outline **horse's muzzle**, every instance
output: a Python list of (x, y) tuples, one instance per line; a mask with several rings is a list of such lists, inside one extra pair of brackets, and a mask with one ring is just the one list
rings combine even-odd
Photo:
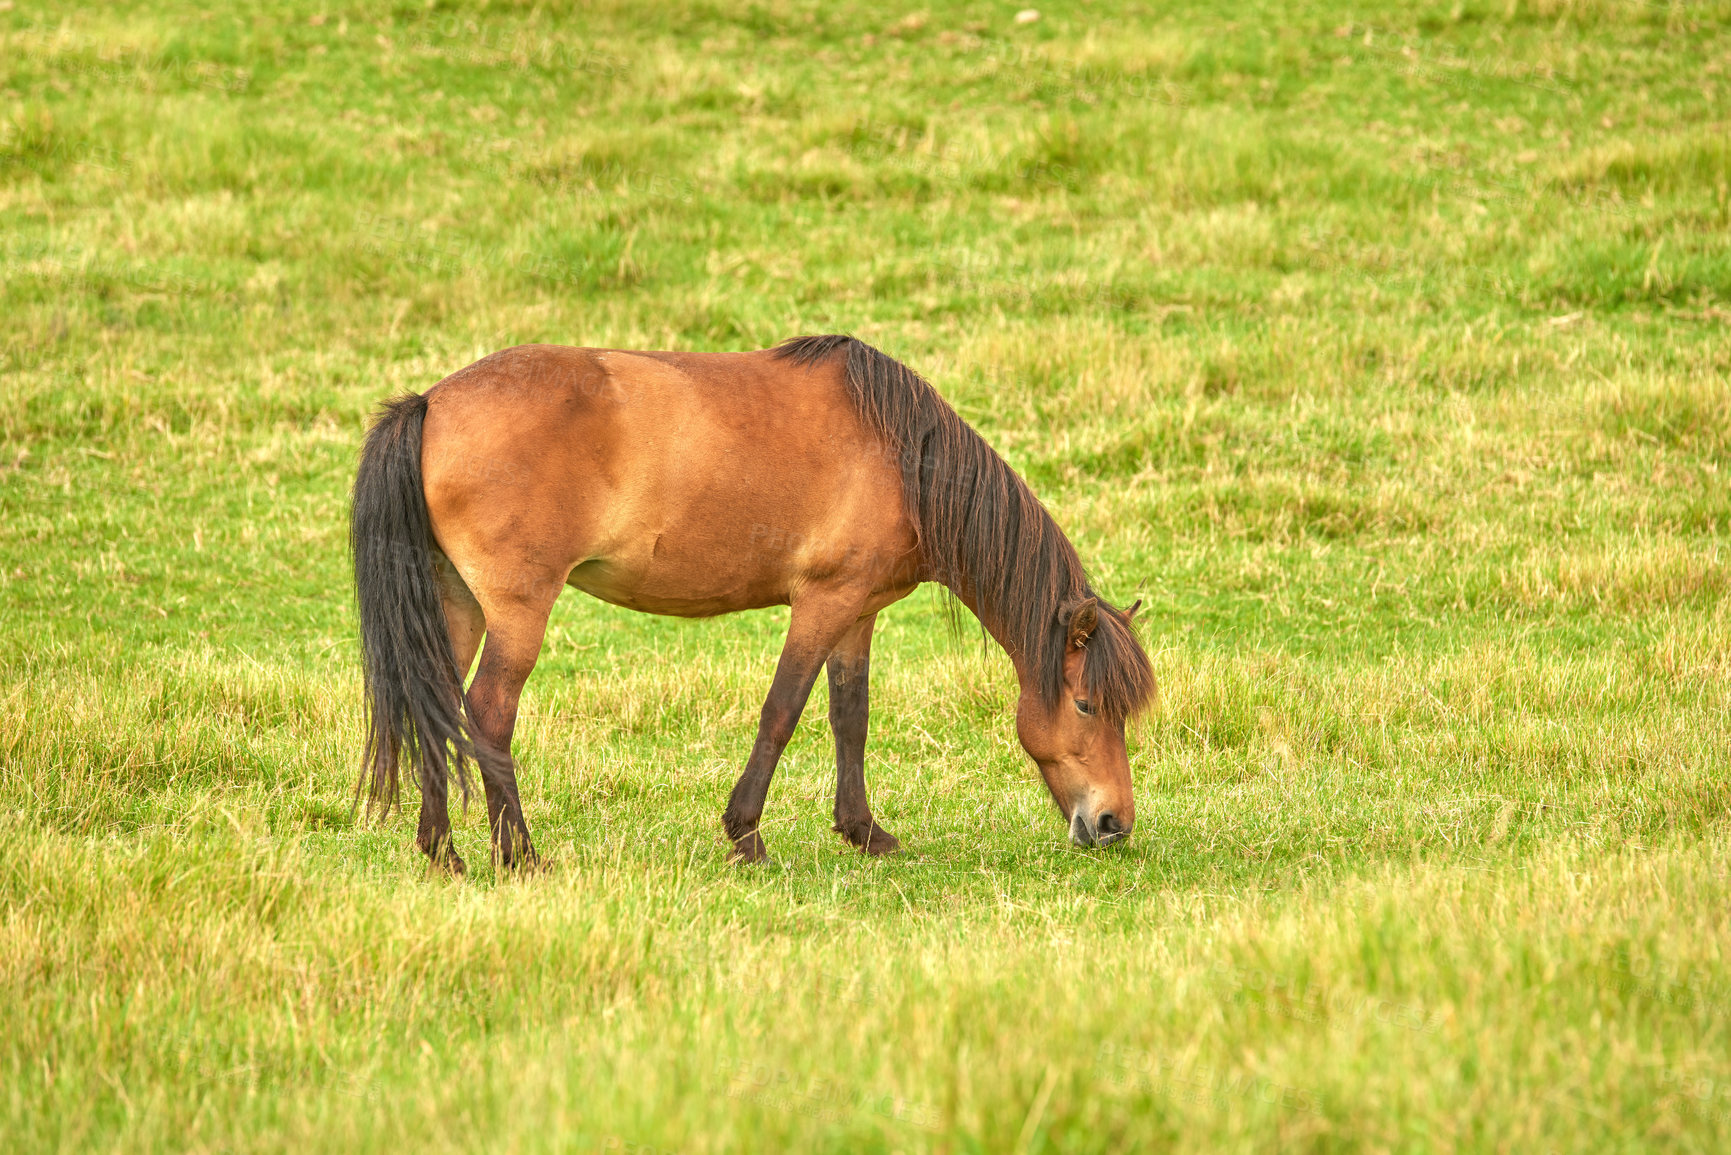
[(1078, 808), (1071, 820), (1070, 833), (1073, 844), (1079, 847), (1104, 847), (1126, 840), (1131, 832), (1129, 828), (1121, 824), (1115, 815), (1109, 812), (1098, 815), (1091, 821)]

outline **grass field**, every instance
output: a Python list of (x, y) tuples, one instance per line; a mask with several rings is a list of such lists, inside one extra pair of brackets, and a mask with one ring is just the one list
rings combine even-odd
[[(1063, 4), (1018, 23), (1015, 4), (274, 4), (247, 15), (166, 1), (74, 9), (6, 0), (0, 7), (0, 1138), (6, 1151), (1722, 1151), (1731, 1145), (1731, 567), (1731, 2), (1605, 0)], [(769, 796), (769, 867), (729, 868), (718, 816), (751, 742), (786, 610), (694, 623), (637, 616), (567, 593), (517, 727), (526, 812), (550, 871), (495, 878), (479, 803), (460, 822), (469, 879), (427, 878), (408, 813), (371, 824), (349, 810), (362, 733), (345, 496), (370, 407), (513, 342), (737, 350), (822, 331), (852, 331), (921, 369), (1036, 487), (1113, 600), (1136, 598), (1162, 697), (1131, 729), (1140, 821), (1129, 845), (1078, 851), (1013, 737), (1010, 665), (923, 591), (880, 618), (867, 784), (905, 855), (867, 862), (828, 832), (833, 763), (820, 685)]]

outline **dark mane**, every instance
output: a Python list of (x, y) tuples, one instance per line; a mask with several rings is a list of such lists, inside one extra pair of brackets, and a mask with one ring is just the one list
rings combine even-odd
[[(775, 355), (808, 367), (844, 353), (846, 382), (858, 409), (899, 455), (904, 500), (932, 574), (972, 605), (993, 634), (1013, 645), (1049, 709), (1062, 698), (1067, 610), (1095, 594), (1074, 548), (1026, 484), (925, 380), (906, 366), (849, 335), (795, 337), (775, 347)], [(1082, 680), (1097, 711), (1120, 722), (1144, 707), (1155, 689), (1152, 669), (1125, 614), (1100, 599), (1099, 624), (1086, 647)]]

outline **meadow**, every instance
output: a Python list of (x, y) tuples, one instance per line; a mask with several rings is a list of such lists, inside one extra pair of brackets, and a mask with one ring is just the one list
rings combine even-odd
[[(1078, 0), (1017, 19), (1023, 2), (287, 3), (236, 10), (157, 0), (78, 8), (5, 0), (0, 25), (0, 1139), (5, 1151), (1717, 1152), (1731, 1147), (1731, 568), (1731, 2), (1633, 0)], [(1134, 600), (1162, 692), (1130, 731), (1139, 823), (1124, 846), (1077, 850), (1015, 738), (1010, 664), (928, 589), (879, 618), (867, 778), (878, 817), (907, 850), (867, 861), (829, 831), (833, 762), (821, 683), (769, 794), (766, 867), (729, 867), (718, 815), (750, 745), (787, 611), (686, 623), (563, 597), (516, 733), (526, 814), (548, 869), (519, 878), (489, 868), (479, 798), (458, 823), (469, 878), (431, 877), (413, 844), (415, 804), (381, 822), (351, 808), (363, 723), (345, 511), (360, 440), (375, 404), (515, 342), (732, 350), (830, 330), (855, 333), (921, 370), (1035, 487), (1114, 602)]]

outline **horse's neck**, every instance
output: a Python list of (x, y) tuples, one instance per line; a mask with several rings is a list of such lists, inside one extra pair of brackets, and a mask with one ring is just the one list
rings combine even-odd
[(945, 582), (946, 587), (979, 621), (983, 628), (1009, 657), (1015, 669), (1019, 684), (1026, 685), (1028, 675), (1028, 656), (1022, 652), (1020, 631), (1021, 623), (997, 620), (997, 615), (989, 615), (983, 612), (974, 593), (970, 590), (959, 588), (959, 583)]

